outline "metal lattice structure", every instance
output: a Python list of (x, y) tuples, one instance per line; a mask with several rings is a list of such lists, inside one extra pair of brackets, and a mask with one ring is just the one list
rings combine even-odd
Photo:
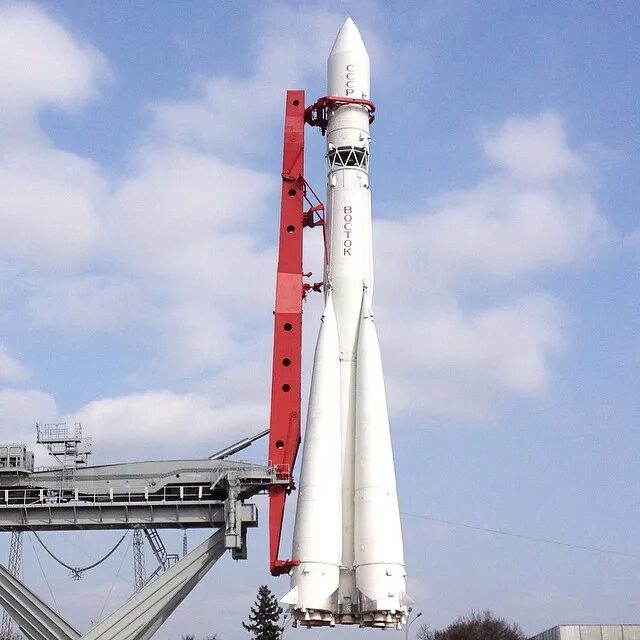
[(75, 423), (72, 431), (65, 423), (47, 423), (41, 426), (36, 422), (37, 442), (43, 445), (62, 467), (59, 486), (60, 489), (69, 489), (73, 487), (76, 469), (87, 464), (91, 449), (91, 439), (83, 438), (81, 423)]
[(178, 554), (169, 554), (157, 530), (155, 529), (144, 529), (144, 533), (159, 564), (162, 570), (167, 570), (171, 565), (176, 563), (179, 559)]
[(140, 591), (144, 586), (146, 582), (146, 570), (144, 550), (144, 544), (143, 531), (140, 529), (135, 529), (133, 533), (133, 542), (132, 546), (133, 550), (134, 578), (134, 593)]
[[(22, 532), (14, 531), (11, 534), (8, 564), (8, 569), (9, 573), (18, 579), (22, 578), (23, 571), (22, 536)], [(5, 610), (2, 614), (2, 618), (0, 624), (0, 640), (9, 640), (14, 638), (14, 624), (12, 619)]]

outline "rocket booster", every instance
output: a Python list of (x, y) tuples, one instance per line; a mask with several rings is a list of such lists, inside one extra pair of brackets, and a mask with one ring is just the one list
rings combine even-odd
[(325, 306), (315, 352), (293, 540), (293, 559), (300, 563), (292, 569), (291, 590), (282, 601), (290, 605), (296, 620), (308, 626), (344, 624), (401, 629), (410, 601), (406, 594), (402, 538), (380, 350), (372, 312), (373, 280), (371, 194), (368, 175), (370, 144), (370, 60), (356, 24), (348, 17), (338, 34), (328, 60), (327, 162), (326, 257), (324, 268)]

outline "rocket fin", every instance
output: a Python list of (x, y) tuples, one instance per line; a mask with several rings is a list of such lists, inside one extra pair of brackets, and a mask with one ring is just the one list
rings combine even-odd
[(297, 586), (291, 589), (280, 601), (285, 604), (292, 605), (296, 605), (298, 601), (298, 590)]

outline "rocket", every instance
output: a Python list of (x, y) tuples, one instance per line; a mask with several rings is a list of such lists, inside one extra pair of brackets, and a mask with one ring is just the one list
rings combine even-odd
[(370, 62), (362, 37), (351, 17), (340, 28), (328, 60), (328, 105), (326, 129), (328, 176), (325, 223), (324, 308), (314, 357), (293, 541), (291, 590), (281, 601), (290, 605), (294, 619), (306, 626), (332, 626), (336, 624), (357, 624), (365, 627), (402, 628), (410, 600), (406, 594), (403, 546), (381, 356), (373, 312), (373, 274), (371, 192), (369, 180), (370, 136)]

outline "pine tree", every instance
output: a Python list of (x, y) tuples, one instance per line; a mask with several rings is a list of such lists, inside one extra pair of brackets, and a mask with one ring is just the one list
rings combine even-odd
[(247, 622), (242, 623), (243, 627), (252, 634), (255, 640), (279, 640), (282, 630), (279, 621), (282, 609), (278, 604), (277, 599), (266, 585), (262, 585), (259, 589), (255, 604), (251, 607), (251, 611)]

